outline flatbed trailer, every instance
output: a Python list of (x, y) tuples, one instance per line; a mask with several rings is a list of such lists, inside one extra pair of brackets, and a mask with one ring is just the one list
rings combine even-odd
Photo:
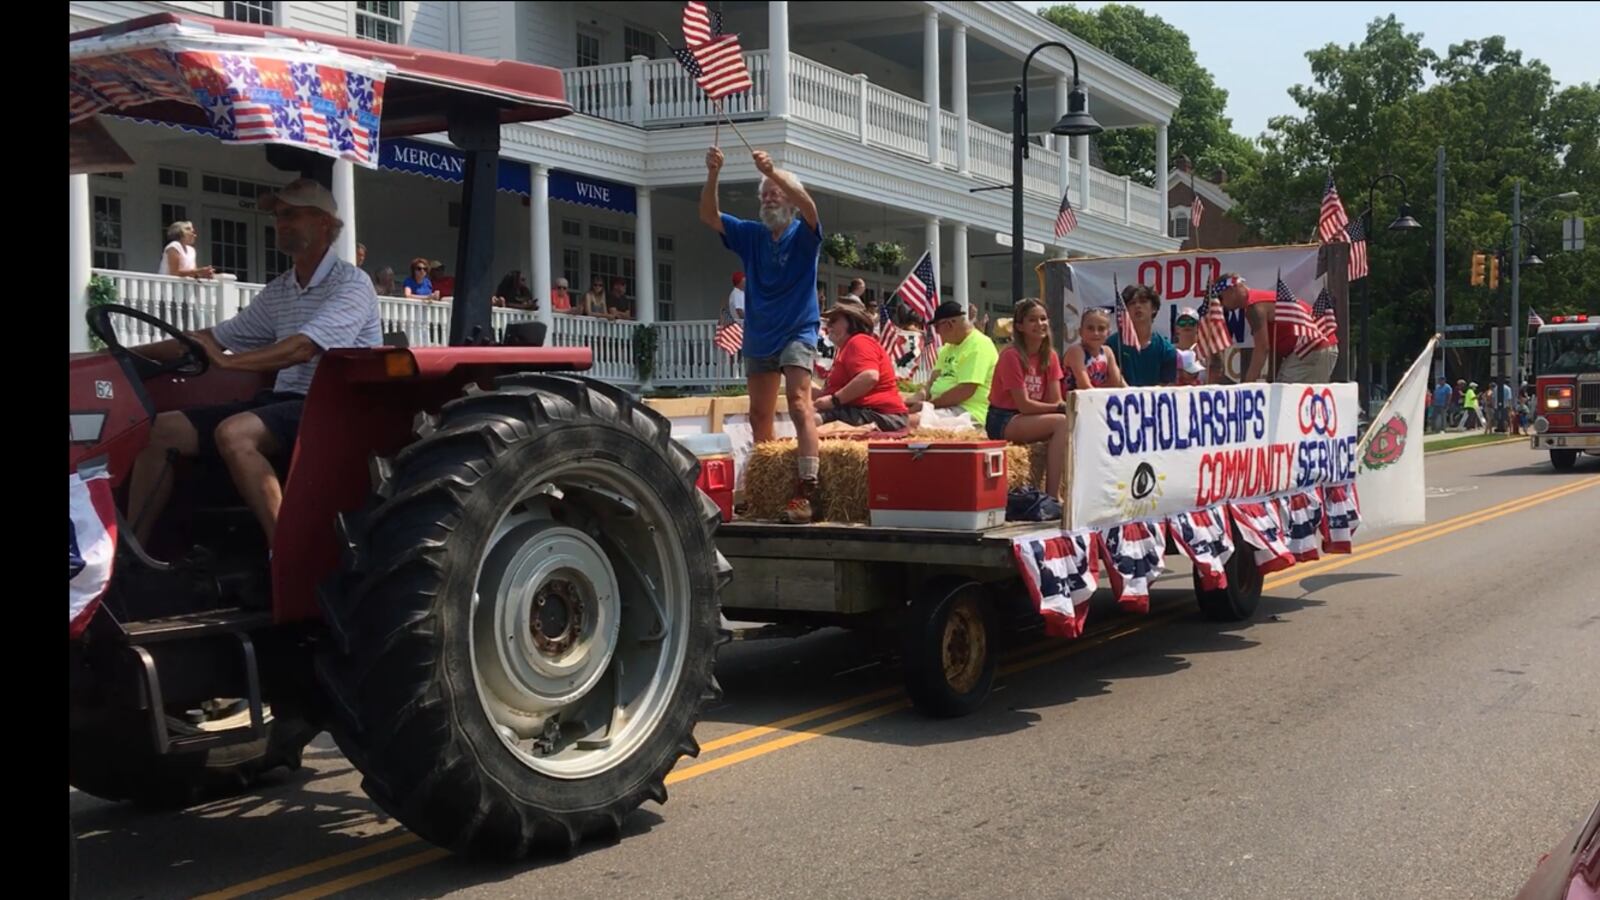
[[(998, 629), (1039, 616), (1015, 561), (1013, 539), (1059, 526), (1050, 522), (1015, 522), (985, 530), (906, 528), (834, 523), (795, 525), (737, 520), (719, 526), (716, 544), (733, 568), (732, 582), (722, 591), (724, 616), (732, 621), (808, 627), (832, 626), (883, 631), (893, 639), (903, 659), (906, 690), (919, 711), (935, 716), (961, 716), (979, 709), (991, 691), (996, 666)], [(1235, 527), (1235, 551), (1227, 563), (1228, 588), (1203, 590), (1196, 576), (1195, 591), (1202, 613), (1215, 620), (1238, 621), (1252, 617), (1260, 600), (1263, 579)], [(1167, 555), (1178, 553), (1169, 536)]]

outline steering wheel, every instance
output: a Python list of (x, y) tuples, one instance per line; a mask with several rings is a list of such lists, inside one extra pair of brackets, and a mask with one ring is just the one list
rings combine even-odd
[[(129, 362), (142, 380), (149, 380), (169, 372), (192, 377), (202, 375), (209, 369), (210, 359), (205, 348), (200, 342), (162, 320), (135, 308), (120, 304), (108, 303), (90, 307), (86, 316), (88, 327), (92, 334), (105, 344), (111, 354)], [(183, 348), (183, 355), (172, 361), (162, 362), (148, 357), (122, 345), (110, 323), (111, 314), (124, 315), (150, 325), (162, 334), (179, 342)]]

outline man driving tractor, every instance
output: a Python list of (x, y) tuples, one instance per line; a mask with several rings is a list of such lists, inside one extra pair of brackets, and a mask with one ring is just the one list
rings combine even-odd
[[(270, 553), (283, 492), (272, 459), (294, 448), (305, 397), (322, 352), (332, 348), (377, 346), (382, 343), (375, 291), (371, 281), (355, 266), (338, 258), (332, 247), (343, 227), (332, 193), (314, 180), (303, 178), (260, 200), (260, 209), (274, 214), (279, 249), (291, 257), (294, 266), (266, 285), (252, 303), (214, 328), (189, 333), (203, 346), (212, 367), (240, 372), (277, 373), (274, 386), (247, 401), (159, 413), (153, 422), (149, 444), (137, 457), (131, 474), (127, 515), (138, 541), (145, 545), (173, 490), (167, 471), (169, 453), (192, 459), (221, 459), (239, 492), (264, 529)], [(143, 347), (139, 353), (162, 362), (182, 357), (184, 345), (172, 339)]]

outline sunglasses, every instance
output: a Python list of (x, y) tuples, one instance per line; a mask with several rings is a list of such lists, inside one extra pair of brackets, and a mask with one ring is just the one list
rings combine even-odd
[(1176, 320), (1175, 325), (1178, 327), (1195, 327), (1199, 324), (1196, 319), (1188, 317), (1181, 317)]

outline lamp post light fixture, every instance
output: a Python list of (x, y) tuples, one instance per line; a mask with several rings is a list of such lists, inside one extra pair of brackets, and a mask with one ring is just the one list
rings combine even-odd
[[(1068, 53), (1073, 62), (1073, 78), (1068, 100), (1068, 111), (1050, 129), (1051, 134), (1066, 136), (1085, 136), (1101, 133), (1104, 129), (1088, 111), (1088, 95), (1080, 80), (1078, 59), (1072, 50), (1061, 42), (1049, 41), (1039, 44), (1030, 51), (1023, 63), (1021, 82), (1015, 86), (1013, 99), (1012, 200), (1012, 301), (1032, 295), (1024, 291), (1024, 221), (1023, 162), (1027, 155), (1028, 131), (1028, 109), (1027, 86), (1028, 70), (1034, 56), (1048, 47), (1056, 47)], [(1080, 160), (1086, 166), (1089, 160)]]

